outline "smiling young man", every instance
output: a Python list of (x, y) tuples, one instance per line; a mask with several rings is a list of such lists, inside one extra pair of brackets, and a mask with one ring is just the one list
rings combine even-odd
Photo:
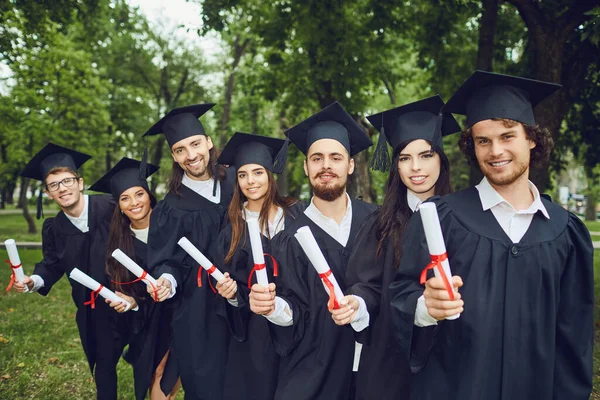
[[(37, 292), (46, 296), (57, 281), (76, 267), (107, 287), (111, 286), (105, 270), (106, 248), (111, 217), (115, 204), (109, 196), (89, 196), (83, 194), (83, 180), (77, 173), (77, 169), (91, 157), (88, 155), (50, 143), (43, 148), (27, 165), (21, 175), (44, 182), (44, 192), (59, 205), (61, 211), (53, 218), (45, 219), (42, 230), (43, 260), (36, 264), (32, 275), (24, 280), (21, 284), (15, 282), (15, 290), (22, 292)], [(115, 312), (103, 301), (97, 300), (93, 308), (84, 304), (90, 299), (91, 291), (79, 284), (72, 282), (72, 298), (77, 308), (76, 319), (83, 348), (95, 379), (98, 399), (117, 399), (117, 381), (116, 366), (126, 342), (123, 329), (126, 317)], [(41, 210), (41, 200), (38, 204), (38, 216)]]
[[(169, 184), (169, 191), (164, 199), (157, 204), (151, 215), (148, 239), (148, 265), (151, 275), (164, 277), (158, 279), (159, 286), (171, 289), (170, 297), (175, 304), (172, 326), (173, 330), (172, 348), (169, 359), (177, 362), (186, 398), (220, 400), (223, 396), (223, 383), (229, 333), (225, 320), (218, 313), (224, 316), (224, 305), (219, 296), (212, 291), (208, 275), (177, 243), (184, 235), (204, 254), (211, 260), (215, 241), (232, 195), (235, 177), (216, 164), (217, 156), (212, 140), (206, 133), (198, 118), (212, 108), (215, 104), (200, 104), (173, 109), (144, 135), (164, 134), (171, 150), (173, 161), (172, 174)], [(176, 381), (163, 378), (162, 388), (164, 393), (169, 393)]]
[(348, 176), (354, 172), (354, 161), (352, 157), (372, 144), (368, 136), (339, 103), (334, 103), (286, 132), (289, 138), (306, 156), (304, 168), (314, 194), (310, 206), (271, 241), (272, 254), (280, 263), (279, 274), (276, 280), (277, 287), (273, 284), (268, 288), (255, 284), (250, 295), (250, 305), (253, 312), (264, 315), (273, 324), (269, 324), (272, 341), (276, 351), (282, 356), (279, 379), (275, 399), (349, 399), (355, 347), (352, 329), (348, 326), (337, 326), (333, 321), (327, 307), (329, 297), (325, 291), (321, 279), (312, 266), (294, 236), (300, 227), (309, 226), (335, 277), (343, 290), (345, 289), (345, 270), (355, 237), (362, 222), (375, 209), (374, 205), (351, 199), (346, 192)]
[[(446, 111), (467, 115), (467, 128), (462, 134), (458, 144), (470, 163), (479, 167), (485, 177), (478, 186), (435, 200), (439, 215), (453, 277), (454, 290), (447, 290), (441, 278), (428, 278), (423, 289), (418, 280), (430, 258), (425, 241), (419, 212), (410, 221), (406, 231), (403, 256), (390, 292), (397, 337), (415, 375), (412, 396), (419, 399), (500, 399), (505, 400), (536, 399), (588, 399), (591, 391), (593, 336), (593, 251), (589, 233), (579, 218), (541, 196), (533, 183), (528, 180), (530, 167), (546, 165), (553, 143), (549, 132), (536, 124), (532, 108), (559, 88), (559, 85), (480, 71), (476, 71), (453, 96), (445, 107)], [(461, 317), (451, 320), (444, 319), (459, 313)]]

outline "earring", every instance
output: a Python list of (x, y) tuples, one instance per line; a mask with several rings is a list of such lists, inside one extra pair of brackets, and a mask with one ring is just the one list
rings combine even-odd
[(122, 213), (120, 214), (124, 214), (123, 210), (119, 211)]

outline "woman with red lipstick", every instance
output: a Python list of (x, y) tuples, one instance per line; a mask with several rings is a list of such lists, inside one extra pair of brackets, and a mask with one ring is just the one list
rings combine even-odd
[[(129, 348), (125, 358), (132, 364), (134, 372), (135, 398), (139, 400), (144, 399), (149, 389), (151, 400), (171, 399), (176, 396), (178, 389), (176, 373), (168, 373), (170, 382), (161, 382), (168, 356), (168, 348), (170, 340), (170, 320), (172, 314), (169, 303), (155, 303), (152, 297), (161, 298), (168, 296), (169, 288), (158, 287), (156, 293), (140, 281), (135, 282), (136, 277), (110, 255), (116, 249), (120, 249), (143, 268), (147, 270), (147, 239), (151, 212), (156, 202), (147, 185), (146, 178), (158, 170), (158, 167), (127, 158), (123, 158), (106, 174), (89, 188), (94, 191), (111, 193), (117, 203), (111, 221), (107, 253), (107, 272), (113, 283), (117, 295), (133, 305), (128, 311), (124, 303), (105, 301), (116, 311), (120, 313), (130, 311), (129, 326)], [(161, 383), (171, 393), (165, 395), (161, 388)]]
[[(229, 223), (218, 236), (215, 264), (225, 272), (226, 282), (216, 284), (218, 291), (226, 300), (227, 318), (234, 337), (230, 340), (226, 376), (228, 381), (236, 383), (225, 386), (224, 399), (255, 399), (268, 400), (273, 398), (278, 378), (279, 358), (271, 344), (267, 319), (250, 311), (248, 298), (250, 291), (247, 283), (256, 281), (250, 276), (254, 265), (252, 252), (247, 230), (246, 219), (257, 218), (262, 234), (263, 250), (268, 253), (270, 239), (306, 208), (304, 204), (292, 198), (279, 195), (274, 173), (281, 173), (287, 157), (287, 144), (284, 140), (238, 132), (230, 139), (218, 159), (219, 163), (234, 166), (237, 178), (233, 197), (228, 210)], [(265, 257), (269, 266), (269, 280), (273, 283), (273, 271), (271, 262)]]
[(406, 224), (420, 203), (435, 195), (444, 195), (451, 192), (449, 162), (442, 149), (442, 136), (460, 131), (460, 127), (451, 115), (440, 113), (444, 103), (440, 96), (435, 96), (367, 117), (369, 121), (380, 130), (379, 142), (371, 166), (384, 171), (390, 167), (387, 152), (387, 142), (393, 147), (393, 156), (383, 206), (365, 220), (356, 239), (356, 243), (348, 264), (346, 277), (349, 288), (345, 298), (350, 307), (332, 311), (332, 317), (338, 325), (351, 324), (358, 342), (363, 344), (358, 371), (355, 377), (355, 400), (378, 399), (408, 399), (410, 392), (410, 372), (408, 362), (400, 358), (395, 342), (391, 336), (392, 332), (387, 289), (393, 278), (400, 260), (403, 234)]

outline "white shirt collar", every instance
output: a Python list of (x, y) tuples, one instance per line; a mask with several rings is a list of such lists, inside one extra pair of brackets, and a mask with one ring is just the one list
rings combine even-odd
[(184, 173), (182, 179), (182, 184), (208, 200), (214, 203), (219, 203), (220, 201), (221, 189), (220, 184), (221, 183), (217, 182), (217, 189), (214, 197), (213, 194), (214, 178), (210, 178), (204, 181), (200, 181), (194, 180), (188, 177), (186, 173)]
[(142, 242), (147, 244), (148, 237), (149, 227), (142, 229), (134, 229), (130, 224), (130, 229), (133, 233), (136, 238)]
[(408, 205), (413, 212), (415, 212), (416, 211), (418, 207), (422, 202), (411, 190), (407, 189), (407, 201)]
[[(504, 204), (510, 207), (514, 210), (514, 207), (499, 194), (491, 185), (485, 176), (480, 183), (476, 187), (479, 193), (482, 206), (484, 211), (488, 210), (500, 204)], [(546, 209), (541, 200), (539, 192), (535, 185), (530, 181), (528, 181), (529, 189), (534, 196), (534, 200), (530, 206), (525, 210), (515, 211), (515, 213), (522, 214), (534, 214), (540, 210), (547, 219), (551, 219)]]
[(88, 217), (89, 203), (89, 198), (88, 194), (83, 196), (84, 203), (84, 207), (82, 213), (77, 217), (73, 217), (64, 212), (65, 215), (71, 222), (76, 227), (84, 233), (89, 231)]
[(339, 224), (333, 219), (322, 214), (315, 205), (313, 201), (314, 197), (312, 198), (309, 206), (305, 209), (304, 214), (328, 234), (343, 246), (346, 246), (350, 235), (352, 220), (352, 207), (351, 200), (348, 194), (346, 192), (347, 204), (346, 212), (342, 220)]
[[(277, 211), (273, 221), (274, 222), (268, 221), (269, 236), (266, 231), (261, 232), (264, 236), (272, 238), (279, 232), (284, 229), (284, 215), (282, 207), (277, 207)], [(246, 208), (248, 203), (249, 202), (245, 201), (242, 216), (244, 220), (251, 219), (258, 219), (260, 215), (260, 212), (251, 211)]]

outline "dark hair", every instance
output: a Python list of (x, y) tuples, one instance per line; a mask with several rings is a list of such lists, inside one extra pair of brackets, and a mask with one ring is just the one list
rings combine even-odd
[[(106, 260), (106, 271), (110, 278), (116, 282), (129, 282), (137, 278), (115, 259), (111, 255), (114, 250), (119, 249), (132, 259), (135, 259), (134, 242), (134, 235), (130, 228), (131, 221), (121, 210), (116, 198), (117, 203), (111, 219)], [(138, 298), (143, 298), (148, 296), (144, 286), (135, 284), (122, 285), (118, 284), (113, 284), (116, 289), (130, 296)], [(150, 205), (152, 209), (156, 204), (156, 198), (149, 192), (150, 201)]]
[[(224, 167), (216, 162), (218, 158), (218, 153), (214, 145), (209, 151), (209, 162), (207, 167), (209, 175), (211, 178), (215, 176), (218, 181), (223, 181), (226, 177), (226, 171)], [(171, 176), (168, 183), (169, 190), (176, 194), (178, 196), (180, 196), (179, 189), (181, 185), (182, 179), (185, 172), (179, 165), (177, 162), (173, 161), (172, 170)]]
[[(247, 199), (240, 188), (239, 183), (235, 183), (233, 196), (228, 208), (228, 215), (232, 230), (232, 238), (230, 247), (225, 259), (225, 263), (230, 263), (236, 251), (241, 240), (245, 243), (247, 235), (246, 223), (242, 215), (244, 203)], [(292, 206), (297, 203), (297, 199), (287, 196), (280, 196), (277, 185), (273, 173), (265, 168), (269, 182), (269, 186), (259, 216), (259, 224), (261, 231), (268, 232), (268, 218), (270, 209), (274, 205), (283, 209), (284, 215), (288, 213), (288, 209)]]
[[(407, 141), (398, 146), (398, 150), (394, 153), (392, 166), (388, 177), (386, 190), (384, 200), (378, 215), (376, 237), (378, 241), (376, 253), (377, 258), (380, 258), (387, 241), (392, 241), (388, 244), (394, 247), (394, 265), (398, 266), (402, 253), (402, 239), (408, 221), (413, 213), (408, 204), (407, 199), (407, 187), (402, 181), (398, 168), (398, 162), (400, 153), (411, 141)], [(450, 180), (450, 163), (442, 148), (432, 145), (431, 150), (439, 155), (441, 163), (439, 177), (435, 184), (434, 194), (442, 196), (452, 192), (452, 188)]]
[[(550, 154), (554, 146), (554, 142), (551, 133), (547, 128), (543, 128), (538, 125), (529, 125), (509, 119), (499, 118), (493, 118), (492, 121), (501, 121), (507, 129), (519, 124), (523, 126), (527, 139), (533, 141), (536, 145), (530, 152), (530, 166), (546, 166), (549, 160)], [(458, 143), (461, 150), (467, 159), (469, 165), (480, 170), (479, 164), (476, 157), (474, 143), (472, 135), (472, 127), (462, 131)]]

